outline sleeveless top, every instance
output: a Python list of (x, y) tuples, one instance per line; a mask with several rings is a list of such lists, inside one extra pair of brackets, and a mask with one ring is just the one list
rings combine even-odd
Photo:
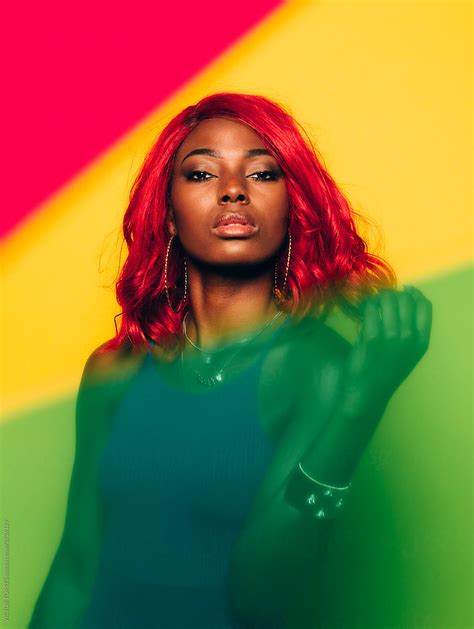
[(229, 603), (228, 570), (232, 550), (241, 531), (254, 496), (274, 453), (274, 445), (257, 416), (258, 385), (262, 364), (275, 338), (287, 327), (290, 315), (265, 342), (256, 360), (234, 379), (202, 392), (186, 392), (174, 388), (161, 377), (151, 352), (147, 353), (118, 408), (99, 463), (99, 485), (106, 512), (106, 529), (98, 571), (89, 606), (81, 624), (82, 629), (149, 629), (232, 629), (244, 626), (233, 617)]

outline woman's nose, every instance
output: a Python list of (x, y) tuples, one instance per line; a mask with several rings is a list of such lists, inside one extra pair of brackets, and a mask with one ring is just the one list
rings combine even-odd
[(249, 197), (244, 183), (238, 178), (228, 178), (223, 184), (223, 186), (219, 193), (219, 202), (221, 203), (238, 202), (245, 205), (249, 203)]

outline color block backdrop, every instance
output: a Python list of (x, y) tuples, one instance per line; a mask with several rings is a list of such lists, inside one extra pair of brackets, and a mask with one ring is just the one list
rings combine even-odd
[[(180, 110), (208, 93), (225, 90), (261, 93), (283, 103), (306, 129), (331, 172), (356, 209), (375, 222), (371, 248), (391, 261), (401, 282), (417, 285), (433, 303), (432, 344), (425, 358), (397, 392), (359, 466), (344, 516), (337, 524), (328, 561), (317, 584), (308, 583), (308, 609), (294, 611), (294, 628), (312, 616), (324, 619), (324, 627), (461, 629), (474, 626), (472, 546), (472, 291), (473, 287), (472, 174), (472, 6), (471, 2), (395, 2), (242, 0), (234, 6), (215, 1), (203, 3), (157, 3), (138, 0), (125, 9), (107, 0), (97, 5), (87, 0), (77, 7), (60, 2), (9, 4), (3, 26), (6, 95), (3, 99), (2, 306), (2, 352), (1, 501), (3, 540), (3, 622), (13, 628), (25, 627), (61, 536), (74, 449), (74, 404), (82, 368), (91, 350), (114, 334), (113, 316), (121, 310), (114, 300), (113, 281), (126, 251), (120, 251), (120, 225), (134, 175), (159, 130)], [(333, 320), (348, 335), (345, 321)], [(315, 588), (323, 592), (316, 605)]]

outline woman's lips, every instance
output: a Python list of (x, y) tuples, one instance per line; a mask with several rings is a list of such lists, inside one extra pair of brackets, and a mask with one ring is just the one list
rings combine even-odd
[(241, 224), (243, 223), (226, 223), (213, 228), (213, 232), (217, 235), (221, 237), (247, 237), (252, 235), (258, 231), (258, 227), (253, 225), (249, 223)]

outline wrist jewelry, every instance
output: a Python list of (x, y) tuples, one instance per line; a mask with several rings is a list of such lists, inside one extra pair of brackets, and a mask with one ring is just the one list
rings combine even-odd
[(351, 483), (344, 487), (337, 487), (325, 484), (313, 478), (304, 471), (300, 461), (291, 475), (285, 491), (285, 498), (287, 502), (300, 511), (308, 514), (309, 516), (320, 519), (328, 519), (335, 518), (342, 510), (344, 502), (344, 497), (351, 484)]

